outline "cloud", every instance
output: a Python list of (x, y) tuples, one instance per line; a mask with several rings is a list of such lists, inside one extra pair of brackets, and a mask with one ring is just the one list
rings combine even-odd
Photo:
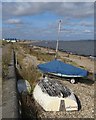
[(72, 27), (76, 26), (74, 27), (78, 26), (76, 27), (94, 27), (94, 22), (90, 21), (85, 20), (87, 21), (80, 20), (82, 21), (76, 23), (76, 22), (71, 21), (70, 23), (70, 21), (66, 23), (68, 24), (66, 25), (70, 25)]
[[(92, 24), (94, 24), (92, 19), (94, 18), (94, 3), (79, 2), (70, 2), (72, 3), (64, 2), (53, 2), (55, 3), (49, 2), (10, 2), (12, 3), (5, 2), (2, 3), (3, 7), (2, 11), (3, 23), (3, 36), (8, 36), (17, 37), (23, 39), (31, 38), (35, 39), (36, 38), (42, 39), (42, 37), (46, 36), (46, 40), (47, 38), (49, 39), (53, 38), (56, 39), (57, 37), (58, 22), (57, 19), (61, 18), (62, 20), (62, 28), (63, 32), (61, 32), (61, 35), (62, 39), (66, 36), (75, 36), (75, 34), (78, 38), (86, 35), (87, 39), (89, 36), (90, 35), (86, 33), (88, 33), (92, 34), (94, 32), (92, 32), (94, 25)], [(48, 19), (46, 18), (49, 17)]]
[(57, 13), (63, 15), (61, 16), (65, 15), (63, 16), (68, 16), (77, 18), (81, 18), (88, 17), (94, 15), (93, 12), (94, 14), (94, 4), (92, 3), (83, 3), (85, 2), (81, 3), (75, 2), (77, 3), (73, 2), (75, 3), (65, 3), (61, 4), (61, 8), (56, 9), (57, 11), (56, 10)]
[(9, 19), (5, 21), (5, 23), (10, 24), (21, 24), (23, 22), (19, 19)]
[(0, 1), (0, 19), (2, 19), (2, 3)]
[(92, 33), (92, 31), (91, 30), (87, 30), (87, 29), (83, 31), (86, 33)]
[(3, 2), (95, 2), (95, 0), (3, 0)]
[(88, 27), (92, 27), (93, 26), (94, 28), (94, 22), (90, 21), (92, 22), (85, 21), (83, 21), (78, 24), (81, 26)]
[(49, 11), (53, 13), (57, 14), (61, 16), (67, 16), (74, 17), (78, 18), (87, 17), (94, 15), (94, 4), (92, 3), (80, 2), (82, 3), (75, 2), (77, 3), (73, 2), (72, 3), (64, 2), (66, 3), (62, 2), (57, 2), (59, 3), (55, 2), (52, 3), (48, 2), (41, 2), (35, 3), (37, 2), (30, 2), (32, 3), (28, 2), (20, 2), (22, 3), (16, 2), (17, 3), (12, 2), (14, 3), (3, 3), (3, 16), (6, 16), (4, 15), (9, 16), (13, 15), (16, 16), (26, 16), (30, 15), (30, 16), (46, 12), (47, 11)]

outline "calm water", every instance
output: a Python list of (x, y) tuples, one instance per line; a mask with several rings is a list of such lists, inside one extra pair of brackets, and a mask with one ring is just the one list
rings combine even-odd
[[(59, 50), (68, 52), (72, 52), (72, 53), (81, 55), (90, 56), (96, 56), (96, 51), (95, 47), (96, 41), (91, 40), (87, 40), (85, 41), (59, 41)], [(33, 43), (31, 44), (44, 47), (52, 48), (55, 49), (56, 47), (56, 41), (42, 41)]]

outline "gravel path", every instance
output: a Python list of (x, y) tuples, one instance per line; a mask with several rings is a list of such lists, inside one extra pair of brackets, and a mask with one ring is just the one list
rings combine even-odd
[(17, 95), (16, 82), (16, 78), (14, 66), (14, 60), (13, 53), (12, 51), (12, 56), (10, 64), (8, 68), (9, 71), (8, 74), (7, 78), (3, 80), (3, 84), (2, 88), (3, 92), (2, 101), (2, 110), (3, 112), (2, 113), (2, 117), (5, 119), (9, 119), (7, 118), (12, 119), (18, 118), (18, 104)]

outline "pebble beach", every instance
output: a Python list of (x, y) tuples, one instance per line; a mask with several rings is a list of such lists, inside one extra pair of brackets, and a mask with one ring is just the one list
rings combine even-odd
[[(35, 100), (35, 105), (37, 109), (38, 113), (38, 117), (40, 117), (42, 119), (50, 118), (54, 118), (54, 117), (59, 119), (62, 118), (94, 118), (94, 77), (90, 76), (92, 77), (88, 79), (82, 79), (82, 78), (78, 81), (79, 82), (75, 84), (71, 84), (70, 82), (63, 78), (62, 79), (60, 78), (54, 78), (52, 79), (57, 79), (59, 81), (64, 85), (68, 87), (68, 88), (72, 90), (77, 97), (79, 110), (77, 111), (68, 112), (64, 111), (54, 112), (48, 112), (44, 111), (44, 110)], [(82, 56), (76, 55), (71, 55), (71, 53), (68, 57), (68, 54), (64, 52), (60, 52), (60, 51), (58, 52), (59, 56), (64, 59), (64, 58), (69, 60), (75, 62), (78, 67), (82, 66), (84, 68), (93, 74), (94, 72), (94, 60), (91, 60), (90, 58)], [(35, 66), (42, 62), (42, 61), (37, 60), (35, 56), (27, 54), (27, 60), (25, 57), (24, 61), (28, 60), (27, 61), (27, 63), (31, 60)], [(46, 52), (47, 50), (46, 48), (40, 47), (40, 48), (42, 52)], [(51, 52), (55, 52), (51, 49), (50, 50)], [(35, 59), (35, 63), (34, 61)]]

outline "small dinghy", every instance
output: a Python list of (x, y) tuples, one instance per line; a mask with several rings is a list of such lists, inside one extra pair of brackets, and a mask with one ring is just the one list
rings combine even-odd
[(25, 92), (30, 93), (31, 92), (31, 88), (30, 83), (26, 80), (21, 79), (19, 80), (18, 80), (17, 84), (18, 92), (20, 93)]
[(58, 81), (57, 80), (53, 80), (46, 78), (44, 79), (43, 79), (40, 81), (38, 83), (35, 87), (33, 93), (34, 98), (41, 106), (45, 111), (70, 111), (78, 110), (78, 105), (74, 94), (70, 89), (63, 85)]
[(59, 60), (55, 59), (56, 60), (53, 60), (49, 62), (41, 64), (40, 64), (37, 66), (39, 70), (40, 70), (44, 73), (50, 74), (53, 75), (60, 77), (72, 78), (71, 79), (71, 81), (69, 82), (74, 83), (75, 83), (75, 79), (74, 78), (86, 77), (88, 73), (86, 70), (79, 68), (76, 67), (72, 65), (68, 64), (65, 63)]

